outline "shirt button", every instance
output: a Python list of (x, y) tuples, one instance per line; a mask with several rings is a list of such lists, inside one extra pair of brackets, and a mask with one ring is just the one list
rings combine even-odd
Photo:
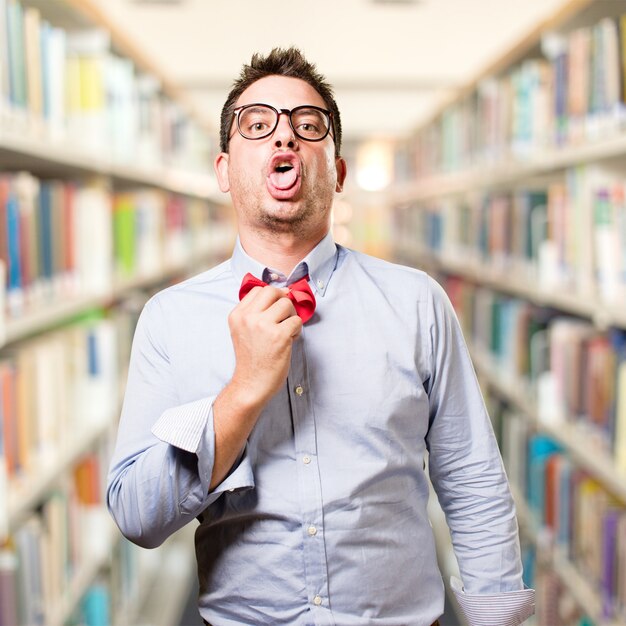
[(271, 280), (276, 281), (278, 279), (278, 275), (275, 273), (271, 273), (270, 276)]
[(322, 603), (322, 598), (318, 595), (316, 595), (313, 600), (313, 601), (316, 606), (320, 606)]
[(324, 285), (324, 281), (320, 280), (318, 280), (316, 284), (319, 289), (323, 289)]
[(303, 386), (299, 385), (295, 387), (295, 393), (299, 396), (301, 396), (304, 392)]
[(308, 527), (307, 531), (309, 535), (310, 536), (314, 536), (317, 534), (317, 530), (315, 526), (312, 525)]
[(311, 460), (310, 456), (306, 455), (302, 458), (303, 463), (307, 465), (311, 462)]

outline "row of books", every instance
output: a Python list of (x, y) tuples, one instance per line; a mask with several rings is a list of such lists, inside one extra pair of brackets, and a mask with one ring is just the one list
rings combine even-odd
[(27, 172), (15, 174), (0, 174), (0, 260), (6, 268), (6, 314), (13, 318), (37, 310), (52, 303), (77, 297), (109, 294), (116, 283), (133, 278), (150, 278), (194, 262), (204, 257), (225, 238), (229, 225), (219, 220), (210, 202), (154, 189), (143, 189), (131, 192), (114, 193), (103, 184), (90, 184), (38, 179)]
[[(594, 623), (619, 623), (626, 615), (626, 504), (615, 499), (604, 490), (602, 486), (579, 469), (551, 438), (538, 434), (527, 416), (522, 415), (486, 388), (485, 397), (499, 442), (508, 477), (516, 497), (523, 551), (524, 582), (537, 590), (535, 623), (539, 626), (546, 624), (557, 626), (590, 626)], [(581, 578), (584, 589), (580, 588), (576, 580)]]
[[(0, 514), (0, 626), (64, 624), (87, 626), (103, 626), (114, 622), (114, 611), (126, 616), (145, 581), (145, 568), (138, 548), (119, 538), (106, 509), (104, 501), (106, 474), (113, 444), (111, 425), (115, 424), (133, 333), (143, 300), (129, 298), (113, 309), (88, 312), (65, 326), (3, 350), (0, 366), (0, 490), (0, 500), (11, 505)], [(37, 504), (30, 512), (21, 511), (19, 522), (10, 518), (17, 495), (37, 489), (32, 477), (44, 477), (47, 469), (53, 472), (52, 486), (43, 491)], [(65, 453), (95, 426), (102, 426), (102, 435), (89, 444), (74, 462), (66, 466)], [(86, 587), (82, 599), (72, 596)]]
[(602, 485), (576, 467), (554, 441), (547, 437), (526, 432), (528, 423), (523, 417), (512, 414), (506, 417), (503, 432), (503, 452), (509, 477), (526, 499), (536, 527), (542, 535), (543, 544), (560, 558), (574, 564), (578, 572), (582, 573), (599, 599), (601, 618), (607, 621), (626, 617), (626, 505), (618, 501), (603, 489)]
[(507, 160), (525, 159), (547, 148), (576, 144), (612, 134), (622, 129), (626, 120), (626, 93), (625, 86), (626, 15), (615, 17), (606, 17), (594, 24), (580, 27), (564, 35), (549, 34), (542, 41), (543, 57), (526, 59), (503, 74), (484, 79), (470, 95), (446, 109), (437, 120), (422, 130), (399, 151), (396, 161), (397, 180), (412, 180), (416, 177), (475, 168), (486, 164), (497, 165)]
[(572, 423), (580, 427), (613, 457), (617, 470), (626, 473), (626, 331), (618, 329), (601, 331), (589, 322), (560, 314), (556, 311), (538, 307), (526, 301), (504, 295), (456, 277), (447, 277), (445, 287), (458, 314), (465, 334), (478, 352), (490, 355), (502, 376), (520, 388), (530, 389), (536, 403), (537, 415), (541, 421), (555, 424)]
[[(114, 623), (134, 623), (145, 594), (142, 589), (162, 566), (160, 551), (144, 551), (125, 540), (115, 530), (103, 500), (106, 471), (109, 457), (109, 443), (105, 442), (93, 451), (87, 451), (68, 473), (59, 478), (56, 486), (25, 522), (0, 544), (0, 626), (48, 626), (56, 624), (68, 626), (107, 626)], [(82, 597), (72, 597), (76, 589)]]
[(486, 192), (422, 202), (396, 208), (394, 216), (396, 236), (408, 246), (453, 261), (489, 265), (491, 272), (514, 277), (522, 284), (533, 284), (539, 288), (596, 297), (609, 304), (623, 302), (626, 295), (626, 181), (590, 166), (581, 166), (567, 170), (564, 178), (542, 187)]
[(104, 505), (102, 488), (103, 464), (107, 461), (96, 452), (89, 452), (77, 463), (70, 474), (59, 478), (56, 488), (51, 491), (41, 505), (9, 538), (2, 547), (4, 567), (0, 582), (3, 588), (1, 595), (4, 601), (0, 607), (0, 625), (30, 625), (59, 623), (59, 616), (63, 611), (62, 605), (73, 580), (93, 562), (106, 562), (109, 556), (111, 536), (111, 523)]
[(526, 585), (536, 590), (536, 602), (535, 615), (528, 621), (529, 626), (594, 626), (594, 622), (581, 607), (577, 599), (572, 596), (572, 592), (563, 582), (562, 578), (547, 564), (543, 564), (537, 556), (538, 551), (535, 543), (525, 542), (522, 536), (522, 548), (525, 574), (530, 571), (534, 572), (532, 577), (525, 578)]
[(9, 489), (14, 478), (27, 478), (37, 468), (51, 466), (67, 444), (96, 426), (109, 424), (119, 409), (120, 391), (120, 375), (125, 369), (122, 359), (127, 358), (135, 314), (120, 310), (105, 317), (103, 312), (94, 311), (77, 322), (23, 342), (4, 352), (0, 364), (0, 470), (8, 479)]
[[(113, 54), (109, 34), (102, 29), (66, 30), (54, 25), (37, 8), (19, 0), (0, 0), (0, 123), (2, 115), (7, 125), (20, 127), (35, 138), (43, 138), (72, 144), (110, 158), (119, 163), (140, 162), (144, 167), (165, 165), (188, 170), (205, 170), (210, 150), (208, 137), (179, 105), (163, 94), (158, 80), (139, 71), (131, 60)], [(54, 18), (54, 4), (61, 0), (53, 0), (48, 9)]]
[(135, 624), (140, 622), (151, 584), (163, 568), (167, 550), (172, 548), (169, 544), (152, 551), (143, 550), (123, 538), (114, 527), (103, 500), (105, 475), (108, 463), (110, 442), (105, 441), (93, 451), (86, 451), (82, 458), (60, 478), (41, 504), (9, 537), (0, 542), (0, 626), (108, 626), (112, 624)]

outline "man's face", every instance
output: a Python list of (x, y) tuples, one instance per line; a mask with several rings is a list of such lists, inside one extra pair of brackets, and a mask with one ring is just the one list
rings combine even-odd
[[(323, 141), (311, 142), (296, 137), (290, 127), (288, 116), (283, 114), (274, 133), (262, 139), (250, 140), (240, 136), (234, 120), (230, 133), (229, 153), (219, 155), (215, 164), (220, 190), (230, 192), (238, 216), (240, 228), (276, 232), (290, 232), (306, 237), (323, 236), (330, 224), (330, 211), (335, 191), (340, 191), (345, 177), (345, 162), (336, 156), (334, 142), (330, 133)], [(300, 79), (277, 76), (269, 76), (257, 81), (244, 91), (235, 106), (257, 103), (268, 104), (277, 109), (291, 109), (303, 105), (313, 105), (326, 108), (324, 101), (314, 88)]]

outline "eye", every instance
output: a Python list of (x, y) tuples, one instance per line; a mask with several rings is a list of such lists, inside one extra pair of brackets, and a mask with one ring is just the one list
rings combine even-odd
[(239, 126), (241, 131), (244, 135), (252, 138), (261, 137), (268, 133), (275, 125), (276, 115), (274, 111), (262, 106), (254, 106), (241, 111), (239, 119)]
[(269, 128), (269, 124), (265, 118), (261, 116), (245, 115), (242, 119), (240, 123), (242, 127), (245, 132), (258, 133), (262, 132), (268, 128)]
[(305, 107), (296, 111), (293, 121), (296, 132), (305, 138), (317, 139), (322, 137), (326, 134), (328, 127), (328, 121), (324, 113), (314, 108)]
[(267, 123), (262, 121), (252, 121), (251, 125), (249, 128), (249, 130), (258, 132), (262, 131), (268, 127)]
[(298, 131), (299, 130), (306, 132), (320, 132), (320, 128), (319, 127), (315, 122), (311, 121), (309, 122), (301, 122), (298, 127)]

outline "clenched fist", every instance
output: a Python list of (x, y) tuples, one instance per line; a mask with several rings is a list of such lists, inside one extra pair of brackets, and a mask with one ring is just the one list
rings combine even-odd
[(255, 401), (264, 405), (276, 392), (286, 379), (289, 368), (293, 340), (301, 333), (302, 323), (290, 299), (286, 297), (288, 290), (270, 286), (253, 288), (232, 311), (229, 317), (229, 324), (236, 360), (236, 364), (232, 382), (244, 390), (250, 401)]
[(287, 296), (288, 290), (270, 286), (253, 288), (232, 311), (228, 319), (236, 360), (235, 369), (231, 380), (217, 397), (213, 405), (215, 440), (215, 455), (210, 487), (214, 487), (224, 479), (243, 447), (263, 408), (286, 380), (289, 369), (293, 341), (302, 331), (302, 321), (298, 316), (291, 300)]

